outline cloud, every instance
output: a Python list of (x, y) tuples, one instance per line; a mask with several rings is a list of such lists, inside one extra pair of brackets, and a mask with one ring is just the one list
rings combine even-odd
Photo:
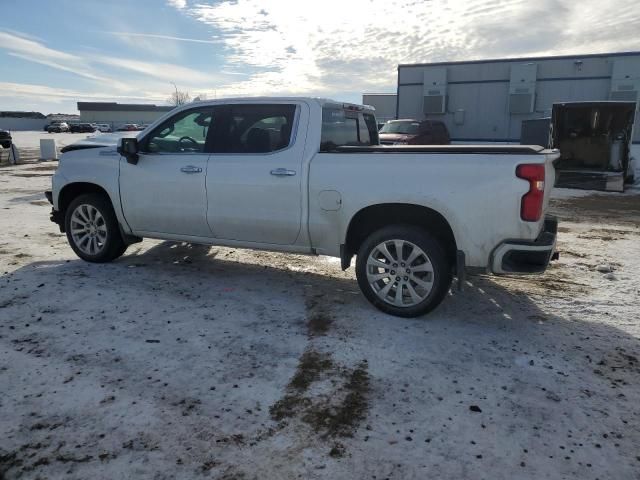
[(40, 64), (64, 71), (76, 74), (76, 75), (90, 79), (105, 82), (111, 81), (111, 79), (94, 74), (84, 69), (74, 67), (73, 64), (63, 64), (55, 61), (40, 57), (31, 55), (12, 52), (9, 52), (8, 55), (28, 61)]
[(75, 74), (81, 77), (103, 83), (106, 83), (116, 88), (126, 88), (126, 84), (113, 79), (94, 71), (89, 67), (86, 59), (80, 56), (57, 50), (48, 47), (41, 42), (18, 32), (5, 31), (0, 31), (0, 49), (7, 50), (8, 55), (31, 62), (43, 65), (59, 70)]
[(78, 90), (62, 88), (55, 88), (44, 85), (6, 82), (0, 82), (0, 97), (7, 97), (11, 98), (18, 97), (26, 98), (30, 100), (38, 99), (44, 101), (57, 103), (70, 100), (75, 101), (89, 100), (100, 101), (112, 101), (116, 100), (131, 101), (164, 101), (167, 96), (164, 92), (145, 92), (138, 95), (118, 95), (108, 91), (100, 92), (90, 92)]
[(287, 0), (226, 0), (181, 7), (184, 13), (214, 28), (229, 54), (226, 59), (230, 66), (252, 69), (255, 73), (247, 81), (226, 85), (222, 90), (236, 93), (269, 94), (274, 92), (330, 94), (381, 89), (393, 91), (396, 80), (396, 68), (399, 63), (463, 60), (509, 56), (546, 55), (640, 49), (640, 4), (635, 0), (620, 0), (614, 9), (604, 9), (601, 1), (587, 0), (576, 2), (565, 0), (453, 0), (446, 1), (390, 0), (375, 2), (368, 0), (324, 0), (320, 2), (291, 2)]
[(186, 8), (187, 4), (186, 0), (167, 0), (167, 3), (171, 6), (177, 9), (182, 9)]
[(37, 41), (23, 34), (18, 34), (18, 32), (0, 31), (0, 48), (6, 49), (19, 54), (28, 55), (33, 58), (41, 58), (49, 60), (53, 60), (73, 62), (79, 60), (79, 57), (60, 51), (52, 49)]
[(111, 70), (123, 70), (147, 77), (163, 83), (174, 81), (186, 86), (202, 86), (221, 79), (229, 73), (209, 74), (190, 68), (171, 63), (142, 61), (133, 59), (92, 54), (73, 54), (50, 48), (38, 41), (33, 40), (16, 32), (5, 31), (0, 31), (0, 49), (6, 50), (8, 55), (27, 61), (40, 64), (76, 75), (94, 81), (103, 86), (121, 93), (130, 91), (141, 85), (135, 78), (127, 77), (125, 82), (122, 76), (112, 72), (107, 75), (101, 67), (107, 67)]
[(142, 38), (159, 39), (164, 40), (184, 42), (192, 43), (211, 44), (219, 44), (222, 42), (219, 40), (212, 40), (189, 38), (166, 35), (158, 34), (141, 33), (127, 32), (104, 32), (116, 36), (123, 38), (131, 38), (135, 39)]
[(167, 63), (153, 62), (148, 62), (118, 57), (102, 56), (95, 56), (93, 59), (94, 62), (105, 64), (117, 68), (127, 70), (152, 77), (159, 80), (163, 80), (169, 82), (178, 82), (191, 85), (211, 83), (216, 77), (190, 68)]

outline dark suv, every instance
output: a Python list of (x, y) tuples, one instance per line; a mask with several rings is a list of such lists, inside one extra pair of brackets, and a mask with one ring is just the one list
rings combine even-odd
[(78, 124), (71, 124), (69, 128), (71, 133), (92, 133), (96, 131), (97, 129), (94, 125), (87, 123), (80, 123)]
[(448, 129), (442, 121), (426, 120), (421, 121), (409, 119), (403, 119), (401, 120), (392, 120), (384, 124), (379, 133), (380, 143), (384, 145), (400, 145), (404, 144), (415, 145), (443, 145), (450, 144), (450, 139)]
[(3, 148), (7, 149), (11, 147), (12, 142), (12, 138), (10, 132), (5, 130), (0, 130), (0, 144)]

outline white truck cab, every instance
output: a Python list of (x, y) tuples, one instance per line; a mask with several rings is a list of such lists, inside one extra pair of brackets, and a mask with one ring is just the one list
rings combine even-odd
[(48, 196), (53, 206), (52, 218), (67, 235), (71, 247), (84, 261), (110, 262), (124, 253), (128, 245), (145, 237), (208, 244), (341, 257), (343, 268), (348, 268), (355, 254), (357, 280), (365, 296), (382, 311), (401, 316), (418, 316), (438, 306), (448, 290), (453, 276), (463, 277), (468, 270), (497, 273), (535, 273), (544, 271), (555, 250), (556, 220), (544, 215), (554, 178), (553, 162), (559, 153), (532, 146), (380, 146), (373, 108), (323, 99), (321, 98), (240, 98), (200, 102), (176, 108), (133, 137), (121, 138), (105, 135), (65, 147)]

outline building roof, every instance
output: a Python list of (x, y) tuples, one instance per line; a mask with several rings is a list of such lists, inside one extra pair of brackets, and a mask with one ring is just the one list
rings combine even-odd
[(508, 58), (459, 61), (425, 63), (405, 64), (399, 64), (397, 68), (409, 67), (432, 66), (445, 66), (452, 65), (475, 64), (480, 64), (506, 62), (540, 61), (549, 60), (577, 59), (588, 58), (624, 57), (627, 56), (640, 56), (640, 51), (630, 51), (626, 52), (587, 54), (581, 54), (554, 56), (536, 57), (530, 57)]
[(128, 112), (133, 111), (156, 112), (165, 112), (173, 110), (175, 106), (159, 106), (152, 104), (122, 104), (114, 102), (77, 102), (77, 107), (79, 111), (119, 111)]
[(15, 111), (0, 111), (0, 117), (5, 118), (25, 118), (38, 119), (42, 119), (46, 118), (41, 112), (37, 112)]

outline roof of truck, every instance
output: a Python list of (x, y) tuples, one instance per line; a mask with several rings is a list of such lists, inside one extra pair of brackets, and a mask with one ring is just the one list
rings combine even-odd
[(196, 101), (181, 106), (181, 108), (193, 105), (203, 104), (205, 105), (226, 104), (238, 102), (242, 103), (251, 102), (258, 102), (263, 103), (271, 101), (277, 102), (296, 101), (306, 101), (319, 103), (320, 106), (331, 105), (346, 107), (355, 107), (366, 110), (374, 110), (374, 107), (350, 102), (346, 102), (320, 97), (307, 97), (285, 96), (281, 97), (261, 96), (256, 96), (254, 97), (249, 96), (245, 97), (233, 97), (202, 100)]

